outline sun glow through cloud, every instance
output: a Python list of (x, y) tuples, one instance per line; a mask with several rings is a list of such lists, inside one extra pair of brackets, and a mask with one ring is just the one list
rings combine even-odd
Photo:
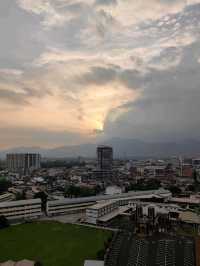
[[(199, 92), (200, 24), (199, 20), (200, 12), (200, 0), (143, 0), (137, 1), (125, 0), (16, 0), (8, 1), (0, 1), (0, 31), (1, 35), (0, 68), (0, 147), (23, 145), (25, 141), (43, 146), (44, 139), (40, 139), (40, 132), (52, 138), (44, 145), (71, 144), (93, 140), (104, 135), (106, 139), (115, 136), (135, 137), (152, 136), (157, 140), (157, 134), (163, 135), (163, 130), (173, 137), (177, 122), (181, 123), (180, 132), (188, 132), (188, 128), (195, 128), (199, 123), (198, 119), (194, 114), (198, 106)], [(184, 119), (188, 116), (197, 119), (192, 123), (192, 119)], [(199, 131), (193, 130), (197, 136)]]

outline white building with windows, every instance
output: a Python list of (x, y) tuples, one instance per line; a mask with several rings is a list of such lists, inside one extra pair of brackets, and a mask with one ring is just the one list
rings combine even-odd
[(15, 199), (15, 195), (11, 193), (5, 193), (1, 195), (0, 196), (0, 202), (2, 202), (11, 201)]
[(38, 218), (42, 215), (41, 204), (41, 199), (32, 199), (30, 200), (21, 200), (17, 201), (5, 202), (0, 203), (0, 216), (5, 216), (8, 220), (12, 221), (13, 220), (26, 220)]
[(58, 200), (50, 201), (47, 202), (47, 215), (49, 216), (58, 215), (81, 212), (82, 211), (84, 212), (90, 206), (94, 205), (100, 202), (117, 200), (118, 202), (119, 200), (119, 206), (123, 206), (128, 205), (128, 203), (132, 200), (149, 200), (153, 198), (163, 199), (168, 200), (171, 196), (171, 192), (167, 190), (161, 189), (157, 190), (141, 191), (131, 191), (127, 193), (118, 194), (112, 195), (104, 195), (96, 196), (81, 198), (75, 198), (71, 199), (67, 198)]
[(99, 219), (100, 218), (110, 213), (111, 213), (119, 208), (119, 201), (113, 200), (109, 200), (111, 201), (106, 201), (100, 202), (90, 207), (86, 210), (86, 222), (92, 224), (97, 224), (97, 223)]
[(22, 174), (28, 174), (35, 170), (39, 169), (41, 166), (41, 156), (40, 154), (32, 153), (10, 153), (12, 154), (7, 154), (7, 163), (8, 171), (10, 172)]

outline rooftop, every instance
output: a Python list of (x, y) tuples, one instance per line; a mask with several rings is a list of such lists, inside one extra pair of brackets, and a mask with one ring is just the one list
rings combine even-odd
[(179, 218), (184, 222), (198, 224), (200, 224), (200, 216), (193, 212), (188, 211), (180, 213)]
[(133, 197), (140, 197), (144, 196), (155, 197), (167, 197), (171, 195), (171, 192), (168, 190), (162, 189), (162, 188), (157, 190), (139, 191), (131, 191), (127, 193), (118, 194), (112, 195), (104, 195), (88, 197), (80, 198), (69, 199), (69, 198), (53, 201), (49, 201), (48, 204), (50, 206), (69, 204), (75, 204), (85, 202), (97, 202), (103, 200), (108, 200), (121, 199)]
[(35, 204), (38, 203), (38, 204), (41, 203), (41, 199), (32, 199), (28, 200), (21, 200), (17, 201), (5, 202), (0, 203), (0, 208), (9, 207), (11, 207), (23, 205)]
[(0, 263), (0, 266), (34, 266), (35, 264), (35, 262), (28, 260), (22, 260), (17, 262), (10, 260), (9, 261), (2, 263)]
[(86, 260), (84, 264), (84, 266), (104, 266), (104, 261), (90, 260)]
[(116, 202), (116, 200), (109, 200), (107, 201), (103, 201), (99, 202), (96, 204), (90, 207), (90, 208), (95, 209), (97, 210), (109, 205)]
[(97, 219), (100, 221), (103, 222), (111, 221), (110, 220), (125, 212), (129, 209), (131, 208), (126, 206), (124, 207), (120, 207), (115, 210), (114, 211), (103, 216)]

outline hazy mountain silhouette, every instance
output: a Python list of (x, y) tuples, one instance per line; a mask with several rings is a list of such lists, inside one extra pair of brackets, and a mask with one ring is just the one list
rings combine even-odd
[[(114, 150), (114, 157), (141, 157), (176, 156), (180, 155), (191, 156), (196, 156), (200, 155), (200, 141), (194, 140), (188, 140), (177, 142), (148, 142), (132, 139), (111, 138), (111, 139), (99, 144), (100, 145), (104, 144), (112, 146)], [(0, 158), (5, 157), (7, 153), (14, 152), (36, 152), (40, 153), (44, 157), (69, 157), (71, 158), (80, 156), (85, 157), (96, 157), (96, 148), (98, 144), (92, 144), (88, 143), (88, 144), (70, 146), (66, 146), (49, 149), (45, 149), (38, 147), (20, 147), (14, 148), (7, 150), (0, 151)]]

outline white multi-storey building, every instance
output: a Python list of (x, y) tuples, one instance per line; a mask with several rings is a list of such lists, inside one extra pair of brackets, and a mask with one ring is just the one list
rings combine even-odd
[(15, 198), (14, 194), (10, 193), (5, 193), (1, 195), (0, 196), (0, 202), (2, 202), (11, 201), (15, 199)]
[(65, 199), (50, 201), (47, 202), (47, 214), (50, 216), (54, 215), (58, 215), (66, 213), (70, 213), (84, 211), (90, 206), (91, 206), (102, 201), (107, 201), (118, 200), (119, 204), (119, 206), (123, 206), (128, 205), (128, 203), (132, 200), (139, 200), (141, 199), (146, 200), (144, 199), (149, 200), (152, 198), (167, 199), (171, 197), (171, 195), (170, 191), (162, 189), (158, 189), (160, 190), (141, 191), (137, 192), (133, 191), (131, 192), (113, 195), (106, 195), (87, 197), (83, 198)]
[(0, 203), (0, 216), (5, 216), (8, 220), (12, 221), (13, 220), (26, 220), (37, 218), (41, 216), (42, 215), (41, 206), (41, 199), (33, 199), (29, 200), (21, 200), (17, 201), (5, 202)]
[(113, 212), (119, 208), (119, 201), (113, 200), (109, 200), (111, 201), (106, 201), (97, 203), (97, 204), (90, 207), (86, 210), (86, 222), (89, 223), (93, 224), (97, 224), (98, 220), (102, 217)]
[(7, 166), (9, 171), (12, 172), (16, 173), (25, 174), (29, 173), (34, 170), (39, 169), (41, 164), (41, 158), (40, 154), (32, 153), (18, 153), (14, 154), (7, 154)]

